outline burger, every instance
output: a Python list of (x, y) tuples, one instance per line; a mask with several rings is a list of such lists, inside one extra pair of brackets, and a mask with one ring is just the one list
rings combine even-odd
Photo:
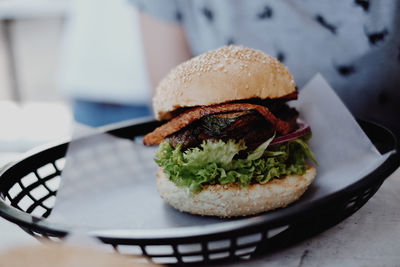
[(212, 216), (226, 217), (251, 215), (286, 206), (299, 198), (313, 181), (316, 175), (316, 169), (310, 165), (312, 160), (316, 165), (316, 160), (307, 143), (311, 135), (310, 127), (304, 122), (298, 119), (299, 113), (293, 108), (287, 105), (287, 101), (297, 100), (298, 94), (294, 80), (287, 68), (276, 59), (260, 51), (240, 46), (231, 45), (207, 52), (177, 66), (159, 83), (152, 101), (156, 119), (166, 122), (143, 138), (144, 145), (160, 145), (154, 158), (159, 167), (157, 175), (157, 188), (162, 198), (176, 209), (188, 213)]

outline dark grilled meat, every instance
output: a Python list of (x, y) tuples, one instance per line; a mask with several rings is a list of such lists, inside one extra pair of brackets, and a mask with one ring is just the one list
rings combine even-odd
[(206, 116), (197, 122), (168, 137), (170, 143), (174, 148), (180, 143), (182, 143), (182, 149), (199, 146), (203, 140), (213, 139), (226, 141), (230, 139), (239, 140), (243, 139), (249, 151), (254, 150), (259, 145), (272, 136), (275, 130), (272, 124), (268, 121), (256, 111), (243, 111), (239, 112), (235, 112), (220, 114)]
[(243, 111), (257, 111), (261, 115), (276, 128), (276, 131), (283, 134), (288, 134), (291, 130), (290, 124), (278, 118), (265, 106), (246, 103), (227, 103), (223, 104), (220, 104), (208, 106), (195, 107), (173, 118), (169, 121), (146, 135), (143, 139), (143, 145), (154, 145), (159, 144), (167, 137), (187, 127), (191, 124), (195, 123), (205, 117), (213, 115), (236, 112)]
[[(146, 136), (149, 140), (143, 143), (157, 143), (165, 137), (174, 148), (180, 143), (182, 144), (182, 150), (193, 147), (197, 147), (205, 140), (221, 140), (226, 141), (230, 139), (238, 140), (244, 140), (249, 152), (253, 150), (272, 136), (275, 131), (278, 137), (281, 133), (278, 127), (287, 124), (287, 132), (294, 131), (297, 127), (296, 120), (299, 114), (294, 108), (290, 108), (287, 104), (280, 101), (263, 101), (264, 106), (269, 113), (263, 114), (259, 112), (260, 107), (256, 104), (251, 104), (241, 103), (220, 105), (193, 109), (188, 111), (177, 118), (172, 120), (152, 133)], [(250, 107), (257, 107), (257, 109), (247, 109), (248, 105)], [(184, 121), (182, 116), (188, 117)], [(277, 124), (276, 121), (281, 121), (281, 124)], [(192, 117), (191, 113), (196, 113)], [(166, 134), (169, 130), (170, 134)], [(218, 109), (219, 113), (215, 112)], [(175, 132), (172, 130), (176, 128)]]
[(294, 108), (289, 107), (287, 104), (276, 104), (270, 107), (269, 107), (271, 111), (275, 116), (284, 121), (289, 123), (292, 130), (297, 129), (297, 123), (296, 121), (299, 115), (298, 111)]

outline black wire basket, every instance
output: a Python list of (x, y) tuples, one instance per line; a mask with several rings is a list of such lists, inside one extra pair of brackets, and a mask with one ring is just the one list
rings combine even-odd
[[(320, 200), (280, 210), (272, 216), (258, 216), (204, 228), (196, 227), (166, 231), (156, 231), (130, 232), (100, 231), (90, 233), (106, 244), (112, 246), (116, 252), (128, 255), (144, 255), (152, 262), (173, 264), (206, 263), (255, 257), (270, 251), (282, 248), (316, 234), (336, 224), (352, 214), (363, 206), (375, 193), (387, 177), (396, 170), (400, 163), (400, 159), (396, 137), (391, 131), (380, 125), (370, 122), (359, 120), (360, 125), (380, 152), (384, 153), (392, 151), (391, 155), (377, 168), (366, 176), (355, 183)], [(31, 152), (22, 159), (9, 166), (0, 173), (0, 215), (6, 219), (17, 224), (24, 230), (38, 239), (50, 239), (56, 241), (60, 241), (75, 229), (69, 226), (51, 223), (46, 219), (51, 213), (57, 191), (56, 181), (60, 179), (63, 166), (62, 162), (67, 150), (68, 141), (49, 147)], [(147, 120), (126, 123), (103, 129), (103, 131), (116, 136), (129, 139), (143, 135), (159, 126), (159, 122)], [(56, 171), (49, 175), (43, 175), (40, 168), (50, 164)], [(34, 193), (39, 187), (48, 193), (39, 197)]]

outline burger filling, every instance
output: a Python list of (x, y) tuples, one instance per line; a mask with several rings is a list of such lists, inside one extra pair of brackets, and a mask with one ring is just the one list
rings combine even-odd
[[(227, 113), (209, 115), (204, 117), (192, 124), (167, 137), (171, 145), (175, 148), (180, 144), (182, 144), (181, 149), (185, 150), (186, 148), (197, 147), (205, 140), (222, 140), (226, 142), (231, 139), (237, 141), (244, 140), (248, 151), (252, 151), (253, 150), (272, 136), (275, 131), (273, 125), (255, 110), (247, 110), (245, 111), (235, 111)], [(297, 126), (296, 120), (298, 116), (298, 112), (294, 109), (290, 108), (286, 105), (279, 105), (279, 118), (285, 117), (285, 121), (289, 122), (290, 131), (296, 130)]]
[(192, 194), (199, 191), (206, 185), (223, 184), (237, 184), (242, 187), (257, 183), (263, 184), (273, 179), (278, 179), (290, 174), (303, 175), (306, 171), (306, 160), (310, 159), (317, 163), (306, 141), (311, 137), (311, 132), (302, 130), (300, 134), (291, 134), (298, 131), (299, 126), (297, 122), (298, 112), (294, 109), (279, 101), (267, 103), (236, 103), (194, 108), (188, 110), (177, 116), (145, 137), (143, 142), (147, 145), (160, 144), (155, 160), (172, 182), (178, 186), (187, 187)]

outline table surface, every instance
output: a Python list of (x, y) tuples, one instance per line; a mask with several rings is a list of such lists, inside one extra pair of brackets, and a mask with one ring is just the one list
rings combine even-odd
[[(314, 237), (280, 251), (268, 254), (258, 258), (247, 261), (225, 264), (227, 266), (233, 265), (238, 266), (258, 266), (262, 265), (275, 266), (369, 266), (400, 266), (400, 167), (393, 175), (386, 180), (378, 192), (356, 213), (342, 222), (326, 231)], [(0, 217), (0, 252), (13, 247), (38, 243), (39, 242), (12, 223)]]

